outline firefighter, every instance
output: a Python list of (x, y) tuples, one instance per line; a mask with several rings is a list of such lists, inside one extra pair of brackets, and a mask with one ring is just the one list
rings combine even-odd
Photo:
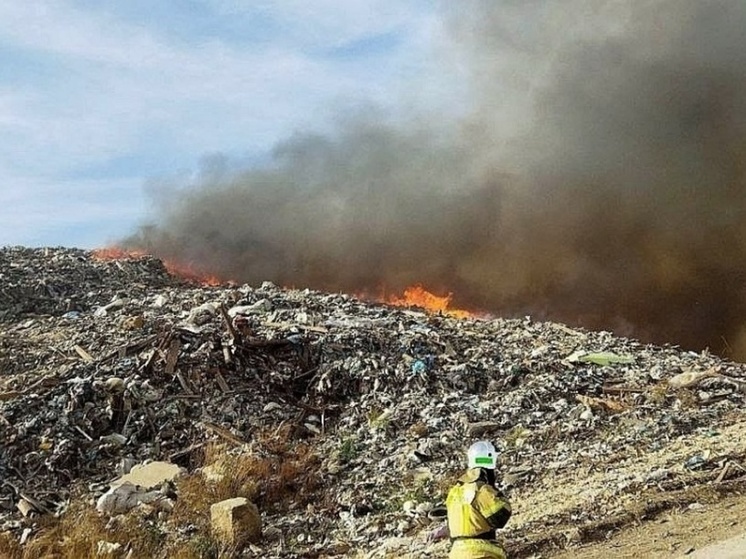
[(493, 444), (487, 441), (480, 441), (473, 444), (467, 451), (468, 470), (449, 491), (446, 502), (448, 526), (448, 531), (452, 544), (449, 559), (506, 559), (505, 551), (496, 543), (496, 530), (503, 528), (507, 523), (511, 515), (511, 507), (507, 499), (496, 487), (496, 463), (497, 453)]

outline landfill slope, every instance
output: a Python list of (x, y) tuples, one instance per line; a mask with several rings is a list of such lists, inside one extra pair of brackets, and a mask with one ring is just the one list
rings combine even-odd
[[(462, 319), (363, 301), (349, 295), (281, 288), (271, 284), (207, 287), (170, 277), (160, 261), (145, 256), (101, 261), (91, 252), (65, 248), (31, 249), (16, 247), (0, 251), (0, 532), (33, 538), (42, 533), (44, 515), (65, 515), (71, 500), (97, 498), (128, 465), (149, 460), (173, 461), (192, 474), (204, 465), (203, 450), (213, 443), (227, 447), (232, 455), (247, 455), (305, 465), (278, 486), (255, 493), (266, 534), (250, 551), (262, 557), (443, 557), (447, 542), (428, 542), (425, 535), (440, 523), (436, 506), (463, 467), (463, 454), (471, 441), (487, 437), (498, 446), (501, 483), (516, 513), (500, 536), (513, 557), (548, 556), (563, 548), (606, 537), (623, 527), (699, 499), (696, 492), (706, 489), (713, 501), (744, 484), (744, 366), (704, 352), (696, 353), (530, 319)], [(158, 527), (170, 541), (194, 535), (177, 520), (161, 514)], [(283, 437), (282, 451), (272, 438)]]

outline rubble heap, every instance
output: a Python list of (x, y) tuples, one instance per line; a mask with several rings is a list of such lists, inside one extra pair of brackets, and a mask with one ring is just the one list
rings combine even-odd
[[(588, 538), (643, 513), (638, 503), (708, 483), (740, 483), (743, 473), (742, 410), (746, 388), (745, 366), (706, 353), (695, 353), (529, 319), (462, 319), (370, 303), (347, 295), (281, 288), (273, 285), (205, 287), (171, 278), (159, 261), (148, 257), (101, 261), (81, 250), (5, 248), (0, 255), (0, 530), (33, 538), (41, 514), (63, 514), (74, 494), (98, 499), (112, 480), (138, 463), (156, 460), (171, 462), (194, 474), (209, 443), (224, 444), (228, 456), (281, 457), (264, 477), (280, 480), (270, 496), (268, 487), (252, 491), (266, 528), (263, 539), (247, 549), (261, 557), (394, 556), (429, 557), (443, 552), (444, 543), (425, 542), (425, 533), (437, 524), (447, 485), (462, 471), (464, 449), (477, 438), (489, 438), (499, 447), (502, 484), (514, 504), (515, 514), (503, 536), (514, 557)], [(192, 538), (189, 528), (164, 516), (161, 529)], [(217, 475), (231, 477), (230, 467)]]
[(92, 257), (91, 253), (77, 249), (33, 249), (22, 247), (5, 247), (0, 252), (0, 321), (17, 319), (25, 315), (58, 315), (68, 312), (88, 311), (102, 293), (116, 293), (120, 290), (136, 297), (143, 296), (151, 289), (182, 284), (184, 282), (170, 275), (160, 260), (147, 256), (122, 260), (100, 260)]

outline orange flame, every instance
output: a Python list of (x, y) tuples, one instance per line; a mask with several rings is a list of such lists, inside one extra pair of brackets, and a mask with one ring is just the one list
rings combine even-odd
[(183, 279), (194, 282), (199, 283), (204, 286), (216, 287), (228, 283), (217, 276), (205, 273), (201, 271), (195, 266), (189, 263), (182, 263), (171, 260), (163, 260), (163, 264), (170, 274)]
[(91, 252), (94, 259), (101, 260), (117, 260), (138, 259), (149, 255), (145, 252), (140, 250), (129, 250), (116, 247), (108, 247), (106, 248), (96, 249)]
[(448, 309), (452, 298), (451, 292), (445, 296), (438, 296), (428, 291), (421, 285), (414, 285), (405, 289), (403, 297), (391, 296), (385, 299), (385, 302), (396, 306), (413, 307), (419, 307), (434, 313), (440, 313), (457, 318), (466, 318), (474, 316), (471, 312), (459, 309)]
[[(191, 264), (186, 264), (171, 260), (164, 259), (163, 264), (167, 271), (173, 276), (203, 285), (212, 287), (221, 285), (227, 282), (216, 276), (204, 273)], [(145, 251), (139, 250), (130, 250), (117, 247), (109, 247), (93, 250), (92, 254), (95, 259), (102, 260), (124, 260), (141, 258), (149, 255)]]
[[(438, 313), (457, 318), (463, 318), (476, 317), (474, 313), (460, 309), (448, 309), (452, 299), (452, 293), (442, 296), (438, 296), (428, 291), (421, 285), (417, 284), (406, 288), (402, 297), (396, 296), (378, 296), (379, 301), (396, 306), (421, 308), (433, 313)], [(174, 276), (190, 281), (213, 287), (235, 282), (206, 273), (193, 264), (164, 259), (163, 263), (168, 272)], [(92, 251), (93, 257), (100, 260), (117, 260), (136, 259), (148, 256), (146, 252), (139, 250), (129, 250), (117, 247), (108, 247)], [(363, 294), (360, 298), (367, 298)]]

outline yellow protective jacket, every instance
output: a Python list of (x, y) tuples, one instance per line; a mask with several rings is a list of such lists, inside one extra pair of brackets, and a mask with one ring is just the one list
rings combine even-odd
[(467, 471), (450, 490), (446, 502), (449, 532), (452, 543), (449, 559), (506, 559), (505, 551), (495, 542), (496, 530), (504, 527), (511, 516), (511, 507), (506, 497), (484, 479), (481, 469), (475, 468)]

